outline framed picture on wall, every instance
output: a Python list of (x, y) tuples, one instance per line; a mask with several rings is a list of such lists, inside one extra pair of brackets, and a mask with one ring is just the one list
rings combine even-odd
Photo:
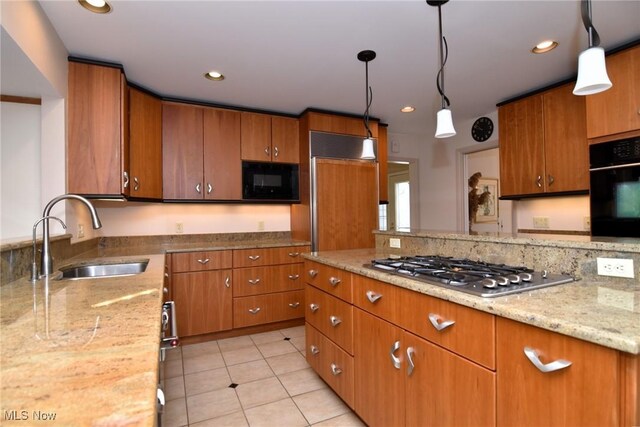
[(476, 215), (475, 222), (478, 223), (497, 223), (498, 219), (498, 178), (483, 178), (485, 177), (479, 179), (476, 193), (481, 194), (486, 191), (490, 194), (484, 204), (479, 205)]

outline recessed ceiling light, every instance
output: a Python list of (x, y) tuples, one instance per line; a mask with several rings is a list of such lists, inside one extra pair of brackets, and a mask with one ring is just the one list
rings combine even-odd
[(81, 6), (90, 11), (96, 13), (100, 13), (102, 14), (111, 12), (111, 6), (104, 0), (78, 0)]
[(204, 74), (204, 77), (210, 80), (216, 81), (220, 81), (225, 79), (224, 75), (217, 71), (211, 71)]
[(415, 107), (408, 105), (403, 107), (402, 107), (400, 111), (404, 113), (410, 113), (415, 111)]
[(554, 49), (558, 46), (558, 42), (551, 40), (546, 40), (536, 45), (531, 51), (532, 53), (539, 54), (548, 52)]

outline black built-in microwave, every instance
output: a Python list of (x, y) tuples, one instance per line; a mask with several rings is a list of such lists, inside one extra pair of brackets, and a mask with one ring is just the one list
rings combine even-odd
[(242, 176), (243, 200), (259, 200), (270, 201), (299, 202), (299, 165), (297, 164), (242, 161)]

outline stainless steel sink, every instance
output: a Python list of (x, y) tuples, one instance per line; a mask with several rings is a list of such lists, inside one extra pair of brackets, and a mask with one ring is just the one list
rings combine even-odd
[(80, 264), (63, 267), (59, 270), (63, 273), (59, 276), (59, 280), (68, 279), (72, 279), (95, 278), (121, 276), (140, 274), (146, 270), (149, 259), (126, 262), (117, 262), (111, 263), (107, 262), (103, 262), (92, 264)]

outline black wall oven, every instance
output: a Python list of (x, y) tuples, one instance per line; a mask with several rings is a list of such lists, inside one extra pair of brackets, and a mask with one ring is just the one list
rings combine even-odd
[(626, 139), (590, 145), (590, 195), (591, 227), (593, 236), (634, 237), (640, 237), (640, 136)]
[(243, 200), (276, 201), (288, 201), (295, 202), (299, 201), (299, 166), (296, 164), (253, 162), (242, 161), (242, 174)]

